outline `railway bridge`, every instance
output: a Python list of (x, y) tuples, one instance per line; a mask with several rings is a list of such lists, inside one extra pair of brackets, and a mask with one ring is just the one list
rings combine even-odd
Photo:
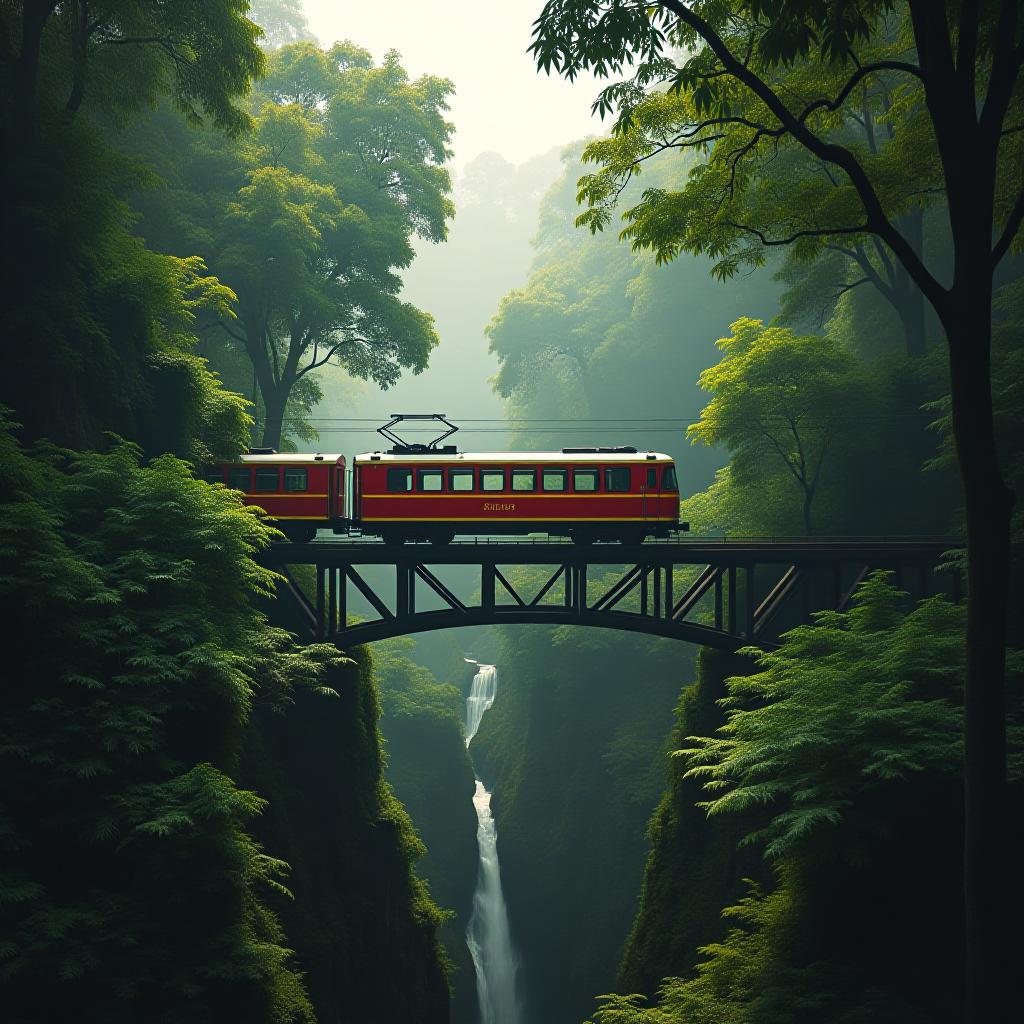
[[(284, 576), (276, 602), (288, 625), (305, 640), (327, 641), (343, 647), (437, 629), (473, 625), (527, 623), (589, 625), (676, 639), (732, 651), (749, 644), (772, 647), (783, 631), (809, 619), (815, 610), (846, 610), (858, 585), (874, 570), (889, 570), (911, 598), (921, 598), (941, 589), (959, 601), (959, 571), (937, 571), (945, 553), (961, 545), (956, 538), (867, 537), (741, 539), (678, 537), (635, 544), (580, 544), (548, 538), (474, 538), (443, 544), (388, 545), (375, 540), (352, 538), (272, 545), (261, 560)], [(358, 599), (376, 618), (355, 616), (350, 606)]]

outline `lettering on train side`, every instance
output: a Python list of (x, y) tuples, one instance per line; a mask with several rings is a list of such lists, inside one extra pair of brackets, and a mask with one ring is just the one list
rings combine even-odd
[(515, 503), (484, 503), (483, 508), (484, 512), (491, 511), (515, 511), (516, 507)]

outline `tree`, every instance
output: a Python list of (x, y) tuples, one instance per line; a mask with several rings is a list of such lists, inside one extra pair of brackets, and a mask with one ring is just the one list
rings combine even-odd
[[(744, 268), (762, 265), (771, 249), (789, 238), (790, 276), (806, 276), (808, 264), (825, 264), (833, 303), (842, 293), (868, 284), (892, 307), (902, 324), (907, 355), (921, 356), (926, 348), (923, 296), (899, 261), (894, 261), (879, 240), (860, 236), (850, 226), (858, 224), (859, 206), (855, 193), (827, 166), (799, 146), (787, 145), (782, 137), (753, 128), (765, 114), (756, 97), (741, 93), (733, 97), (730, 123), (707, 123), (693, 95), (656, 91), (630, 103), (612, 138), (591, 142), (583, 157), (601, 169), (581, 179), (579, 196), (588, 206), (579, 221), (596, 230), (606, 225), (615, 206), (621, 202), (622, 185), (643, 172), (647, 161), (658, 154), (693, 150), (704, 155), (705, 161), (682, 188), (649, 187), (625, 215), (629, 223), (622, 235), (654, 250), (660, 258), (673, 258), (681, 248), (705, 252), (716, 260), (712, 273), (724, 279)], [(882, 71), (859, 87), (855, 110), (823, 120), (828, 137), (870, 161), (874, 175), (889, 184), (908, 181), (894, 220), (920, 257), (924, 250), (924, 202), (939, 189), (927, 189), (932, 149), (921, 141), (920, 104), (900, 95), (893, 73)], [(810, 96), (840, 88), (838, 71), (804, 60), (795, 62), (771, 80), (793, 93)], [(878, 62), (897, 49), (894, 42), (885, 41), (859, 54), (860, 60)]]
[[(250, 136), (225, 142), (183, 133), (180, 123), (165, 109), (155, 119), (156, 137), (147, 139), (140, 152), (166, 182), (179, 184), (175, 192), (140, 199), (146, 211), (141, 230), (167, 251), (203, 253), (212, 269), (238, 296), (238, 319), (220, 318), (216, 325), (250, 360), (263, 411), (262, 444), (278, 448), (288, 430), (289, 404), (329, 361), (385, 388), (396, 382), (402, 370), (422, 371), (437, 340), (431, 316), (400, 299), (401, 271), (413, 259), (412, 237), (442, 242), (453, 210), (446, 162), (452, 126), (443, 118), (451, 83), (427, 76), (411, 83), (393, 52), (377, 67), (365, 51), (344, 42), (326, 51), (303, 41), (275, 51), (268, 58), (268, 75), (253, 98), (254, 130)], [(198, 212), (195, 195), (205, 194)]]
[[(13, 26), (5, 25), (13, 82), (13, 143), (19, 147), (33, 141), (37, 123), (37, 87), (43, 49), (60, 54), (70, 67), (70, 82), (64, 103), (66, 115), (74, 115), (82, 105), (88, 86), (99, 94), (95, 98), (98, 107), (122, 112), (135, 109), (167, 93), (184, 113), (195, 120), (206, 112), (219, 127), (237, 131), (247, 123), (247, 116), (234, 102), (262, 67), (262, 54), (257, 45), (258, 28), (246, 18), (247, 0), (181, 0), (173, 5), (154, 0), (76, 0), (62, 5), (55, 0), (25, 0), (21, 5), (19, 41), (15, 45)], [(50, 80), (45, 86), (51, 90), (58, 84)]]
[(111, 145), (111, 135), (137, 107), (164, 97), (194, 119), (202, 117), (231, 130), (248, 124), (248, 114), (236, 104), (263, 60), (240, 2), (157, 4), (104, 2), (7, 4), (0, 16), (0, 74), (5, 85), (0, 106), (0, 136), (6, 144), (0, 168), (0, 192), (7, 254), (0, 331), (8, 341), (0, 383), (0, 404), (16, 409), (26, 436), (84, 448), (103, 445), (105, 430), (135, 439), (153, 454), (169, 449), (189, 458), (204, 456), (192, 430), (216, 406), (233, 408), (232, 439), (247, 428), (245, 410), (222, 392), (194, 351), (196, 325), (211, 316), (225, 314), (232, 298), (187, 251), (178, 260), (148, 249), (132, 231), (134, 216), (124, 198), (140, 179), (140, 168)]
[[(550, 432), (528, 431), (516, 442), (532, 447), (564, 444), (557, 421), (570, 417), (593, 421), (611, 415), (636, 419), (634, 428), (594, 423), (576, 426), (587, 443), (616, 444), (643, 439), (628, 435), (650, 417), (696, 417), (704, 398), (696, 384), (697, 376), (717, 359), (713, 342), (735, 316), (735, 290), (729, 284), (708, 283), (703, 261), (688, 256), (668, 266), (657, 266), (649, 253), (633, 253), (606, 234), (589, 235), (574, 229), (576, 179), (580, 174), (579, 145), (565, 150), (563, 172), (543, 200), (533, 245), (534, 259), (526, 284), (505, 295), (486, 329), (491, 349), (500, 362), (493, 386), (507, 400), (510, 420), (541, 419), (550, 422)], [(702, 486), (721, 463), (721, 450), (702, 449), (688, 453), (680, 423), (667, 421), (644, 441), (677, 456), (684, 494)], [(767, 273), (756, 272), (746, 283), (747, 313), (769, 320), (777, 310), (776, 289)], [(675, 162), (663, 157), (650, 168), (650, 178), (669, 188), (682, 174)]]
[(688, 431), (694, 443), (725, 444), (732, 454), (731, 470), (734, 478), (759, 474), (764, 461), (780, 460), (800, 491), (802, 521), (808, 535), (814, 534), (812, 508), (822, 476), (822, 469), (852, 417), (863, 415), (866, 389), (859, 388), (853, 373), (853, 359), (831, 338), (797, 334), (788, 328), (765, 327), (760, 320), (742, 319), (731, 325), (732, 336), (716, 342), (725, 353), (724, 359), (701, 374), (700, 385), (714, 396)]
[(249, 9), (249, 16), (263, 31), (265, 45), (272, 49), (302, 40), (312, 41), (314, 38), (310, 30), (302, 5), (302, 0), (250, 0)]
[[(1013, 494), (1005, 483), (997, 455), (992, 408), (991, 367), (993, 274), (1015, 244), (1024, 215), (1022, 167), (1022, 22), (1018, 0), (942, 4), (927, 0), (869, 0), (855, 4), (807, 0), (734, 0), (730, 2), (667, 0), (549, 0), (538, 20), (533, 48), (539, 67), (572, 77), (585, 68), (610, 76), (635, 63), (634, 81), (609, 86), (596, 106), (627, 114), (638, 93), (658, 81), (694, 102), (696, 134), (709, 146), (721, 129), (747, 127), (749, 138), (733, 158), (737, 175), (762, 141), (806, 151), (841, 182), (840, 196), (857, 210), (858, 217), (841, 225), (852, 237), (877, 238), (903, 267), (937, 313), (947, 339), (950, 364), (952, 424), (964, 494), (969, 578), (965, 736), (965, 897), (968, 944), (966, 963), (968, 1020), (979, 1022), (1000, 1015), (1009, 968), (1000, 936), (1005, 875), (1003, 801), (1006, 789), (1005, 660)], [(934, 177), (922, 187), (939, 189), (948, 207), (954, 270), (947, 284), (935, 274), (897, 223), (908, 197), (892, 198), (891, 183), (877, 174), (871, 159), (830, 134), (835, 115), (847, 111), (865, 83), (888, 71), (896, 73), (921, 100), (919, 124), (935, 154)], [(650, 219), (634, 240), (645, 246), (666, 235), (665, 258), (687, 247), (702, 252), (715, 243), (678, 203), (675, 217)], [(862, 48), (882, 35), (894, 10), (907, 19), (903, 52), (877, 60), (861, 60)], [(786, 88), (790, 64), (803, 59), (836, 76), (831, 86), (807, 95)], [(797, 231), (768, 242), (799, 244), (808, 233)]]

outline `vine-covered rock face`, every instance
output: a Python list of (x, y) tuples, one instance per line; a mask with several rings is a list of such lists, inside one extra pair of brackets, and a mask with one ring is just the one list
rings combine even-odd
[(295, 899), (274, 899), (319, 1021), (352, 1020), (424, 1024), (447, 1024), (449, 995), (438, 930), (443, 917), (411, 866), (424, 851), (407, 814), (383, 778), (383, 762), (377, 725), (379, 709), (370, 656), (364, 648), (355, 650), (355, 663), (333, 668), (324, 680), (338, 695), (330, 699), (301, 691), (284, 715), (264, 708), (255, 715), (246, 735), (242, 777), (267, 797), (270, 804), (256, 826), (260, 840), (292, 866), (286, 883)]
[[(428, 882), (432, 896), (450, 915), (443, 924), (441, 934), (447, 956), (451, 962), (452, 1024), (476, 1024), (479, 1016), (475, 970), (465, 938), (472, 912), (473, 894), (478, 871), (477, 820), (473, 805), (474, 773), (464, 741), (463, 721), (465, 704), (461, 690), (452, 684), (439, 682), (431, 670), (412, 660), (419, 653), (411, 637), (373, 644), (372, 652), (382, 709), (380, 728), (386, 744), (387, 757), (386, 776), (408, 813), (427, 850), (416, 870)], [(459, 655), (452, 668), (443, 664), (434, 668), (445, 678), (459, 679), (467, 667)], [(438, 644), (442, 650), (450, 645), (453, 653), (461, 650), (457, 640), (447, 636)]]

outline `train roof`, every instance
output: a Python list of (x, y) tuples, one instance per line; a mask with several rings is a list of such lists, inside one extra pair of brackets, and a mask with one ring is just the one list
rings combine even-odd
[(623, 452), (570, 451), (566, 452), (485, 452), (427, 453), (421, 452), (403, 453), (378, 452), (357, 454), (353, 460), (357, 465), (372, 462), (395, 463), (420, 463), (424, 462), (455, 463), (459, 462), (509, 464), (514, 463), (541, 464), (596, 463), (602, 464), (617, 463), (631, 464), (644, 461), (673, 462), (672, 457), (663, 453), (651, 451)]
[(295, 464), (308, 465), (316, 463), (335, 464), (344, 461), (344, 456), (340, 454), (322, 453), (318, 452), (313, 453), (282, 452), (284, 453), (271, 453), (245, 454), (238, 460), (239, 464), (269, 464), (273, 465), (286, 464)]

